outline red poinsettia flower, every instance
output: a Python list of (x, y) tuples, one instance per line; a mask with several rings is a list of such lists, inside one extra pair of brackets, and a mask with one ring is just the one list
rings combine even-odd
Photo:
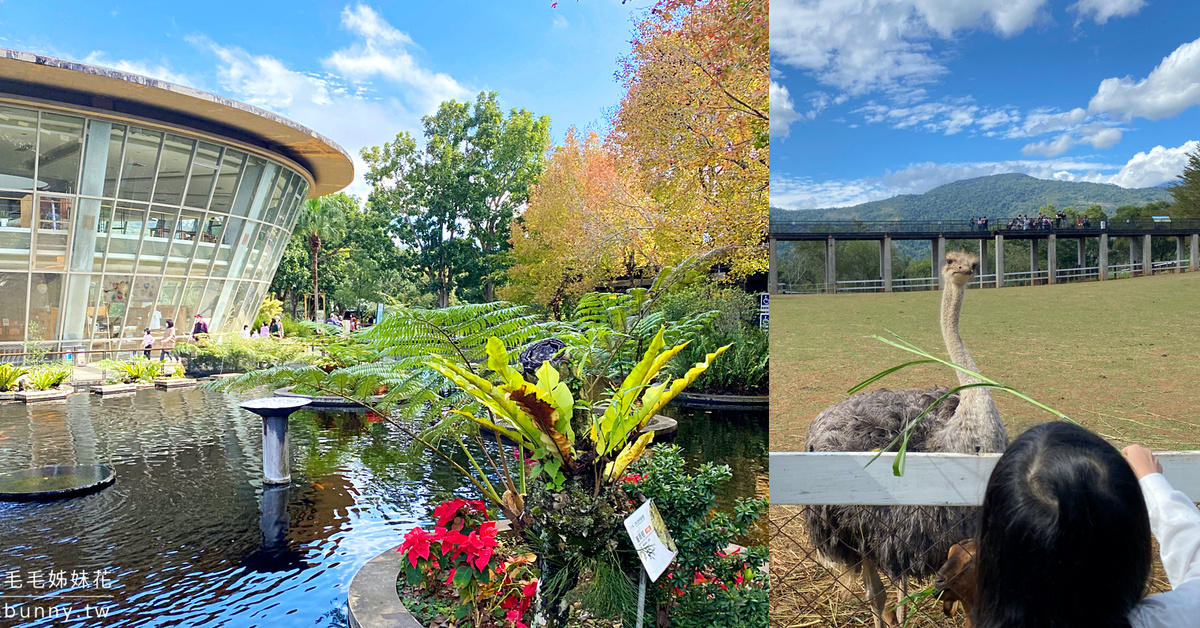
[(717, 556), (724, 558), (737, 555), (741, 553), (742, 548), (737, 546), (734, 550), (728, 553), (722, 550), (719, 550), (716, 552)]
[(538, 581), (534, 579), (525, 586), (522, 591), (522, 595), (527, 599), (532, 599), (536, 593)]
[(410, 532), (405, 535), (405, 539), (398, 551), (406, 553), (410, 563), (413, 567), (417, 567), (417, 558), (428, 559), (430, 555), (430, 547), (434, 537), (418, 526), (413, 528)]
[(457, 568), (454, 568), (449, 571), (449, 574), (445, 582), (446, 585), (448, 586), (452, 585)]
[(735, 582), (739, 585), (743, 584), (744, 580), (744, 578), (743, 573), (739, 571), (735, 575)]

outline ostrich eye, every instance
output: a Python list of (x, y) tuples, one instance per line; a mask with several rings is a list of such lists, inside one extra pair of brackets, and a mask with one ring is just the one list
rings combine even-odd
[(952, 260), (947, 258), (946, 263), (948, 265), (952, 264)]

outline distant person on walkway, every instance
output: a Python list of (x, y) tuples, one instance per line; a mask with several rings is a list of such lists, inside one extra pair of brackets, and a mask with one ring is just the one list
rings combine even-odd
[(149, 360), (151, 356), (151, 352), (154, 341), (154, 339), (150, 332), (150, 328), (144, 328), (144, 335), (142, 341), (144, 353), (144, 357)]
[(265, 320), (259, 330), (260, 337), (267, 337), (270, 335), (270, 331), (268, 323)]
[(976, 232), (977, 223), (977, 219), (973, 216), (972, 216), (969, 221), (970, 227), (970, 231), (974, 232), (975, 230)]
[(260, 337), (257, 329), (254, 330), (249, 333), (249, 338), (255, 339)]
[(160, 362), (172, 358), (171, 353), (177, 341), (176, 331), (172, 320), (168, 319), (166, 322), (166, 330), (161, 343)]
[(244, 339), (248, 339), (252, 337), (252, 333), (250, 329), (248, 324), (245, 324), (241, 333), (241, 337)]
[(209, 329), (208, 325), (203, 319), (202, 315), (198, 313), (194, 316), (194, 326), (192, 332), (193, 339), (200, 334), (209, 334)]

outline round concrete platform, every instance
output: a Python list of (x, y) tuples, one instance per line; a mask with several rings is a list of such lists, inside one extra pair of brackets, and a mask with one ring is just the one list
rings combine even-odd
[(11, 501), (34, 501), (58, 499), (97, 490), (115, 482), (115, 472), (112, 467), (101, 465), (55, 465), (0, 474), (0, 500)]

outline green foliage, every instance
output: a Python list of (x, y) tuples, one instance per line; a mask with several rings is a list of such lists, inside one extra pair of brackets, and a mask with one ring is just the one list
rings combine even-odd
[[(149, 383), (163, 374), (164, 362), (147, 359), (143, 357), (136, 357), (126, 361), (102, 361), (94, 365), (106, 371), (110, 369), (116, 373), (115, 381), (122, 383)], [(176, 368), (172, 373), (180, 373), (182, 369)]]
[(850, 207), (808, 210), (770, 209), (771, 220), (845, 220), (854, 218), (864, 220), (968, 220), (974, 216), (988, 216), (994, 226), (1020, 214), (1035, 215), (1041, 207), (1048, 205), (1061, 207), (1098, 205), (1107, 207), (1170, 200), (1170, 191), (1160, 187), (1127, 189), (1115, 185), (1038, 179), (1022, 174), (1001, 174), (957, 181), (940, 186), (919, 195), (903, 195)]
[(756, 327), (742, 323), (725, 333), (714, 332), (701, 336), (687, 347), (672, 364), (672, 372), (678, 374), (689, 365), (701, 361), (706, 354), (721, 346), (732, 345), (720, 360), (714, 363), (696, 382), (692, 388), (697, 392), (716, 394), (760, 395), (768, 394), (769, 382), (769, 348), (768, 335)]
[(1188, 161), (1183, 171), (1178, 177), (1178, 181), (1168, 188), (1175, 203), (1173, 217), (1200, 218), (1200, 147), (1198, 147), (1188, 154)]
[(738, 500), (733, 513), (716, 512), (716, 490), (733, 475), (726, 465), (704, 464), (691, 473), (677, 446), (657, 446), (651, 454), (634, 465), (625, 485), (627, 493), (639, 493), (655, 502), (679, 552), (667, 575), (657, 580), (652, 591), (653, 598), (659, 605), (667, 607), (673, 626), (696, 627), (746, 627), (767, 625), (767, 578), (762, 568), (767, 559), (767, 547), (761, 546), (735, 552), (724, 551), (736, 540), (746, 535), (766, 510), (766, 500), (759, 498)]
[(228, 337), (219, 342), (210, 342), (202, 346), (198, 344), (182, 343), (176, 345), (175, 354), (181, 358), (186, 358), (189, 372), (197, 373), (212, 372), (245, 372), (260, 368), (263, 365), (281, 365), (300, 362), (311, 362), (313, 358), (304, 344), (268, 338), (245, 339), (238, 337)]
[(282, 315), (282, 301), (275, 299), (273, 293), (265, 295), (256, 315), (252, 328), (259, 328), (265, 323), (269, 323), (274, 317)]
[(509, 239), (514, 212), (528, 200), (529, 189), (543, 170), (544, 153), (549, 143), (549, 118), (514, 109), (504, 118), (495, 92), (479, 94), (475, 103), (443, 102), (435, 115), (422, 117), (425, 140), (422, 150), (406, 131), (392, 142), (360, 152), (368, 167), (366, 179), (373, 187), (369, 200), (371, 210), (385, 216), (389, 234), (407, 248), (412, 266), (419, 269), (425, 290), (437, 294), (437, 306), (447, 307), (455, 290), (468, 292), (470, 297), (491, 302), (494, 284), (503, 277), (508, 264)]
[(30, 386), (36, 390), (51, 390), (55, 389), (70, 378), (73, 372), (71, 366), (60, 363), (51, 363), (35, 366), (28, 374)]
[(23, 365), (7, 362), (0, 362), (0, 392), (12, 391), (17, 379), (29, 372), (29, 368)]

